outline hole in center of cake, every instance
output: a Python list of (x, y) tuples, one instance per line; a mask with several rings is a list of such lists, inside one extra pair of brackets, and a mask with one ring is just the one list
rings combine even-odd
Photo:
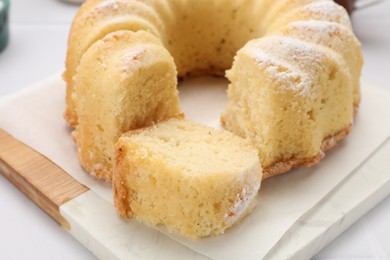
[(222, 77), (204, 76), (199, 77), (189, 78), (180, 82), (178, 87), (180, 99), (180, 106), (187, 118), (199, 123), (218, 128), (220, 127), (220, 117), (226, 106), (228, 98), (226, 93), (229, 82), (226, 78)]

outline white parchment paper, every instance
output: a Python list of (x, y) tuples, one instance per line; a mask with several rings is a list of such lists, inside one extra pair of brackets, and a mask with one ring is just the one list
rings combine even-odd
[[(221, 236), (192, 241), (179, 236), (168, 234), (164, 228), (159, 229), (181, 243), (202, 254), (217, 259), (259, 259), (264, 257), (297, 220), (328, 194), (365, 158), (390, 134), (390, 94), (384, 90), (363, 82), (363, 101), (350, 136), (335, 148), (328, 152), (325, 159), (319, 164), (311, 168), (295, 170), (288, 174), (272, 178), (264, 182), (258, 196), (258, 206), (250, 216)], [(111, 184), (98, 181), (86, 174), (80, 166), (77, 159), (75, 146), (72, 141), (70, 135), (71, 130), (66, 124), (62, 116), (64, 105), (65, 85), (58, 74), (38, 83), (31, 87), (7, 97), (0, 99), (0, 127), (15, 137), (44, 155), (62, 168), (77, 180), (85, 185), (108, 201), (112, 204)], [(189, 79), (180, 86), (182, 108), (188, 117), (196, 121), (216, 127), (219, 125), (219, 115), (226, 102), (226, 91), (227, 81), (221, 79), (209, 77)]]

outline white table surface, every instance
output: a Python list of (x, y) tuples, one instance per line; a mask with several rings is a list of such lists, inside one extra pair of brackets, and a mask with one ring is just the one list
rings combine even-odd
[[(65, 4), (56, 0), (11, 0), (10, 24), (11, 40), (9, 45), (0, 55), (0, 97), (17, 91), (35, 82), (63, 69), (68, 30), (73, 17), (79, 7)], [(0, 259), (94, 259), (95, 257), (75, 239), (65, 231), (1, 175), (0, 177)], [(390, 198), (387, 198), (340, 236), (314, 258), (316, 259), (390, 259)], [(367, 77), (390, 89), (390, 0), (384, 0), (381, 4), (374, 7), (356, 12), (353, 17), (355, 31), (362, 44), (365, 61), (363, 74)]]

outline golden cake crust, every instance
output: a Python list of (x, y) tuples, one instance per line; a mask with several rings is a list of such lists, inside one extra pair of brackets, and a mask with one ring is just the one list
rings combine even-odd
[(270, 166), (263, 169), (263, 180), (267, 179), (271, 177), (279, 175), (287, 172), (293, 168), (300, 167), (309, 167), (319, 162), (325, 156), (324, 152), (333, 147), (337, 144), (337, 142), (341, 140), (347, 136), (350, 132), (351, 126), (350, 126), (333, 135), (326, 137), (323, 141), (321, 147), (321, 151), (316, 155), (312, 157), (306, 158), (292, 158), (285, 160), (281, 160), (277, 162)]
[(117, 154), (115, 158), (115, 164), (117, 168), (118, 173), (113, 175), (113, 182), (114, 200), (114, 204), (116, 208), (118, 213), (121, 217), (125, 217), (127, 218), (132, 217), (132, 212), (128, 201), (134, 192), (128, 189), (125, 184), (126, 180), (125, 171), (127, 170), (124, 166), (124, 151), (120, 148), (116, 148)]

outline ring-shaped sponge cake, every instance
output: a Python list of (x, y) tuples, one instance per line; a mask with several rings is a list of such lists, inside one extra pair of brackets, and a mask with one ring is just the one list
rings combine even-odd
[(70, 33), (64, 78), (67, 84), (67, 105), (65, 116), (70, 125), (75, 126), (74, 136), (78, 147), (80, 161), (87, 171), (100, 178), (111, 180), (111, 166), (113, 158), (113, 144), (123, 132), (164, 120), (179, 113), (177, 86), (177, 77), (206, 74), (223, 75), (225, 71), (230, 83), (228, 90), (229, 101), (221, 119), (225, 128), (240, 136), (248, 138), (258, 150), (265, 178), (285, 172), (293, 167), (313, 164), (321, 159), (325, 150), (335, 145), (337, 141), (347, 135), (360, 100), (359, 81), (362, 64), (360, 44), (353, 33), (347, 12), (331, 0), (212, 0), (89, 0), (81, 8), (73, 22)]

